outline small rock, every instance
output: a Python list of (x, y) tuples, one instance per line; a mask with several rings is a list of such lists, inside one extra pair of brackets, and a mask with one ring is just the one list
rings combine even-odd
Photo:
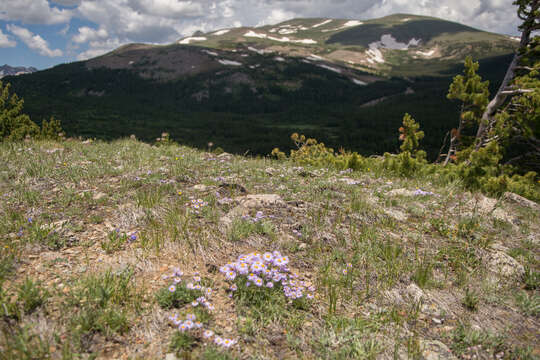
[(488, 266), (490, 271), (494, 272), (506, 277), (518, 276), (522, 276), (524, 273), (524, 267), (516, 260), (510, 256), (505, 253), (500, 251), (496, 251), (489, 254), (487, 260)]
[(424, 298), (425, 296), (423, 290), (413, 283), (411, 283), (405, 290), (406, 294), (415, 301), (417, 302)]
[(500, 208), (496, 208), (492, 213), (492, 215), (495, 219), (513, 224), (515, 220), (514, 218), (507, 213), (502, 209)]
[(178, 359), (174, 353), (168, 353), (167, 355), (166, 353), (165, 360), (178, 360)]
[(404, 303), (404, 301), (398, 289), (394, 289), (386, 291), (383, 294), (384, 298), (386, 299), (393, 304), (400, 304)]
[(384, 209), (385, 214), (393, 218), (398, 221), (406, 221), (408, 218), (407, 214), (399, 210), (393, 209)]
[(337, 180), (344, 182), (348, 185), (358, 185), (362, 183), (360, 180), (357, 180), (349, 178), (341, 178)]
[(456, 359), (456, 358), (445, 344), (439, 341), (435, 340), (421, 340), (422, 352), (422, 358), (426, 360), (437, 360), (446, 359), (444, 360)]
[(220, 218), (220, 223), (226, 227), (227, 227), (232, 224), (233, 220), (249, 214), (249, 209), (246, 207), (242, 205), (238, 205), (229, 211), (227, 214)]
[(535, 233), (531, 234), (530, 234), (527, 239), (529, 241), (533, 244), (536, 245), (540, 244), (540, 235), (538, 234), (533, 234)]
[(305, 243), (300, 243), (298, 247), (299, 250), (305, 250), (307, 248), (307, 244)]
[(276, 173), (277, 172), (276, 169), (269, 167), (265, 169), (265, 173), (270, 176), (274, 176)]
[(481, 194), (476, 194), (472, 199), (468, 201), (467, 206), (469, 209), (474, 210), (481, 214), (488, 214), (492, 212), (497, 204), (497, 200), (492, 198), (488, 198)]
[(235, 198), (235, 200), (239, 201), (241, 205), (247, 208), (258, 208), (270, 206), (276, 206), (285, 207), (286, 205), (279, 195), (275, 194), (258, 194), (254, 195), (248, 195)]
[(209, 187), (203, 184), (198, 184), (196, 185), (195, 185), (191, 188), (194, 190), (203, 192), (208, 190), (209, 188)]
[(243, 186), (239, 184), (231, 183), (223, 183), (219, 185), (219, 187), (218, 192), (222, 195), (227, 195), (231, 196), (234, 194), (247, 194), (247, 189)]
[(505, 192), (503, 196), (503, 199), (509, 202), (512, 202), (517, 204), (523, 207), (527, 207), (537, 211), (540, 211), (540, 205), (535, 202), (532, 201), (514, 193), (509, 192)]
[(93, 200), (99, 200), (107, 196), (105, 193), (99, 192), (93, 195)]
[(404, 188), (399, 188), (401, 189), (394, 189), (388, 192), (387, 195), (392, 196), (414, 196), (415, 194), (415, 192)]

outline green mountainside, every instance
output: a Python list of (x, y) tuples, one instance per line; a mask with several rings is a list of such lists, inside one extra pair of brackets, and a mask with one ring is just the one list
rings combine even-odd
[(461, 72), (463, 59), (469, 54), (481, 62), (480, 74), (491, 82), (491, 91), (495, 90), (518, 44), (510, 37), (480, 31), (463, 25), (428, 17), (399, 14), (379, 19), (364, 21), (336, 19), (294, 19), (280, 24), (255, 28), (225, 29), (206, 34), (200, 33), (165, 46), (138, 44), (125, 45), (105, 55), (86, 61), (62, 65), (32, 74), (6, 78), (15, 92), (25, 99), (25, 110), (36, 122), (51, 115), (60, 119), (68, 135), (111, 139), (135, 134), (140, 139), (153, 140), (166, 130), (176, 141), (199, 147), (211, 142), (229, 152), (267, 154), (276, 146), (289, 148), (288, 135), (298, 131), (317, 138), (334, 147), (342, 146), (366, 154), (377, 154), (398, 149), (396, 131), (405, 112), (411, 113), (427, 133), (423, 144), (431, 158), (435, 156), (446, 132), (458, 122), (458, 105), (447, 100), (445, 96), (452, 77)]

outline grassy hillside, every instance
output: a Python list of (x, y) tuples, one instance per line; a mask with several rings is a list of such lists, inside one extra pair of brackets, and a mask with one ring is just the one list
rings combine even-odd
[[(420, 123), (427, 136), (422, 144), (432, 158), (436, 156), (445, 133), (457, 124), (459, 105), (446, 100), (446, 95), (452, 76), (462, 71), (461, 65), (434, 63), (432, 68), (446, 73), (440, 77), (413, 77), (415, 69), (411, 67), (411, 77), (383, 79), (361, 86), (352, 82), (349, 75), (338, 74), (332, 71), (290, 57), (286, 63), (275, 61), (273, 55), (265, 56), (257, 55), (250, 61), (261, 66), (255, 69), (230, 67), (211, 72), (188, 76), (176, 81), (167, 82), (147, 80), (130, 71), (99, 68), (87, 70), (84, 63), (74, 63), (60, 66), (28, 76), (9, 78), (14, 92), (25, 99), (25, 111), (37, 122), (52, 115), (60, 119), (68, 135), (112, 139), (133, 134), (142, 139), (152, 141), (165, 131), (180, 142), (205, 149), (208, 141), (230, 152), (243, 153), (249, 150), (252, 154), (268, 154), (276, 145), (283, 149), (289, 148), (288, 135), (299, 131), (315, 137), (334, 147), (343, 146), (366, 155), (395, 151), (398, 147), (397, 132), (404, 113), (409, 111)], [(511, 55), (481, 61), (480, 74), (489, 81), (494, 92), (503, 76)], [(361, 79), (367, 74), (357, 71), (354, 76)]]
[[(402, 179), (392, 176), (375, 166), (359, 172), (341, 172), (324, 168), (299, 167), (291, 162), (209, 153), (178, 145), (155, 147), (131, 139), (109, 142), (46, 142), (0, 143), (0, 310), (0, 359), (176, 359), (389, 359), (393, 358), (462, 359), (536, 359), (539, 354), (540, 207), (508, 193), (499, 200), (466, 191), (459, 182), (447, 183), (438, 177)], [(255, 277), (247, 287), (244, 275), (233, 275), (221, 267), (247, 254), (277, 251), (273, 275), (284, 279), (274, 281), (259, 273), (266, 280), (260, 288)]]

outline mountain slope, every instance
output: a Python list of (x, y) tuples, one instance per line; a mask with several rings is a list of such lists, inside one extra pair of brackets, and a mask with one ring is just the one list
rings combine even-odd
[(200, 33), (168, 45), (128, 44), (102, 56), (82, 62), (61, 65), (45, 71), (9, 79), (15, 92), (25, 98), (26, 111), (36, 120), (53, 115), (61, 119), (68, 134), (109, 139), (134, 134), (145, 140), (153, 140), (166, 130), (178, 141), (200, 147), (212, 142), (230, 152), (268, 154), (274, 146), (289, 147), (288, 137), (293, 132), (300, 131), (315, 137), (336, 148), (342, 146), (367, 154), (379, 154), (399, 148), (396, 133), (404, 113), (409, 112), (420, 122), (427, 135), (423, 143), (430, 156), (434, 157), (446, 132), (456, 124), (459, 107), (444, 98), (452, 77), (461, 72), (464, 56), (471, 54), (481, 61), (480, 73), (490, 81), (493, 90), (503, 76), (517, 43), (508, 37), (484, 32), (438, 19), (401, 14), (378, 19), (363, 21), (341, 19), (295, 19), (276, 25), (253, 28), (225, 29), (206, 34)]

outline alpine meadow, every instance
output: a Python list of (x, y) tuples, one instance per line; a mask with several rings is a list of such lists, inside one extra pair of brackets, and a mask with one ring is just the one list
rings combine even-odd
[[(0, 360), (77, 359), (254, 359), (540, 359), (540, 0), (514, 0), (512, 9), (519, 19), (519, 37), (488, 32), (435, 17), (401, 13), (368, 20), (325, 17), (296, 18), (275, 24), (199, 31), (168, 44), (130, 43), (98, 56), (41, 70), (12, 64), (0, 68)], [(0, 26), (0, 47), (15, 49), (20, 38), (30, 47), (49, 44), (40, 36), (9, 23), (5, 35)], [(82, 0), (58, 9), (54, 16), (81, 16), (88, 5)], [(164, 3), (195, 12), (195, 2), (153, 1), (154, 13)], [(104, 27), (95, 33), (85, 29), (96, 40), (110, 35)], [(0, 19), (10, 15), (0, 7)], [(76, 50), (79, 39), (67, 45)]]

